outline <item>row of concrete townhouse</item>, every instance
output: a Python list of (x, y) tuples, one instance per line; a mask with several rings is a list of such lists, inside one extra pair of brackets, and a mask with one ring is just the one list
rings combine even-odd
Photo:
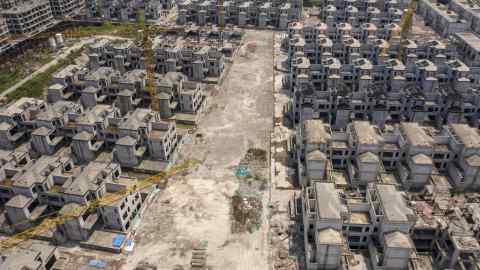
[[(303, 189), (301, 197), (301, 204), (307, 269), (311, 270), (336, 269), (353, 269), (354, 262), (362, 260), (364, 269), (407, 269), (411, 259), (415, 257), (415, 248), (410, 236), (410, 231), (415, 221), (415, 216), (413, 210), (409, 208), (406, 201), (394, 185), (384, 184), (371, 185), (364, 194), (350, 194), (331, 183), (318, 181), (313, 181), (312, 185)], [(359, 249), (366, 250), (362, 255), (356, 254), (352, 251)]]
[[(303, 228), (306, 256), (306, 269), (314, 270), (335, 269), (371, 269), (384, 270), (397, 269), (420, 270), (447, 269), (478, 269), (478, 261), (480, 257), (480, 247), (478, 233), (480, 205), (477, 198), (470, 203), (470, 199), (457, 204), (450, 193), (430, 194), (434, 201), (425, 194), (413, 198), (394, 185), (383, 183), (371, 184), (363, 191), (353, 191), (329, 182), (315, 180), (302, 190), (301, 196), (297, 199), (298, 219)], [(440, 188), (443, 184), (432, 183), (428, 185), (433, 189)]]
[(219, 24), (233, 24), (242, 27), (248, 26), (261, 28), (272, 27), (282, 29), (286, 29), (288, 23), (300, 19), (303, 11), (303, 1), (294, 0), (285, 2), (277, 1), (224, 1), (222, 7), (217, 1), (205, 0), (207, 1), (191, 0), (186, 0), (178, 3), (179, 14), (177, 20), (177, 24), (185, 24), (192, 21), (198, 25), (204, 25), (208, 23)]
[[(69, 157), (45, 155), (37, 159), (29, 159), (27, 153), (17, 150), (13, 151), (2, 151), (2, 160), (0, 186), (0, 199), (4, 210), (1, 214), (2, 231), (6, 233), (18, 232), (27, 229), (47, 215), (57, 214), (68, 216), (64, 223), (58, 224), (56, 228), (52, 228), (51, 241), (61, 242), (72, 241), (87, 241), (96, 230), (110, 230), (127, 233), (131, 231), (134, 220), (139, 219), (155, 192), (156, 187), (140, 190), (132, 190), (133, 186), (137, 184), (137, 180), (123, 175), (119, 164), (106, 162), (91, 162), (85, 166), (76, 166)], [(88, 209), (88, 205), (102, 200), (107, 194), (121, 192), (127, 190), (126, 195), (113, 202), (108, 201), (100, 203), (98, 208)]]
[[(234, 29), (221, 33), (214, 29), (205, 34), (200, 30), (196, 30), (188, 33), (184, 36), (177, 36), (159, 35), (153, 41), (155, 72), (162, 74), (169, 72), (180, 72), (186, 75), (189, 79), (202, 82), (215, 81), (221, 77), (225, 68), (225, 62), (233, 56), (238, 47), (243, 35), (242, 32)], [(112, 40), (99, 40), (89, 46), (90, 68), (95, 69), (99, 67), (113, 67), (122, 72), (128, 71), (134, 69), (144, 69), (144, 50), (131, 40)], [(217, 41), (220, 34), (222, 35), (222, 41)]]
[[(307, 269), (354, 269), (359, 263), (368, 269), (475, 269), (480, 255), (480, 218), (480, 197), (471, 191), (480, 189), (479, 167), (480, 134), (477, 129), (463, 124), (453, 124), (437, 129), (413, 123), (405, 123), (395, 126), (389, 126), (383, 129), (364, 121), (353, 121), (345, 131), (333, 131), (329, 125), (319, 120), (307, 120), (297, 127), (296, 142), (299, 180), (302, 190), (301, 197), (295, 199), (295, 208), (304, 232)], [(463, 191), (470, 195), (457, 198), (454, 192)]]
[[(111, 67), (100, 67), (96, 69), (89, 69), (81, 66), (71, 65), (53, 75), (52, 83), (47, 92), (47, 101), (51, 103), (67, 100), (78, 101), (85, 108), (92, 108), (98, 105), (115, 105), (122, 116), (138, 108), (147, 107), (152, 101), (151, 95), (146, 86), (146, 72), (142, 69), (135, 69), (123, 73)], [(189, 116), (185, 121), (196, 122), (200, 112), (206, 103), (206, 95), (204, 91), (204, 85), (197, 82), (189, 81), (187, 77), (181, 73), (175, 72), (169, 72), (163, 75), (156, 75), (156, 96), (159, 100), (160, 106), (160, 116), (164, 119), (172, 119), (172, 117)]]
[(338, 181), (338, 185), (364, 186), (370, 183), (381, 182), (393, 177), (393, 182), (402, 186), (408, 190), (422, 190), (432, 176), (444, 175), (453, 188), (462, 191), (480, 190), (480, 179), (478, 175), (480, 163), (480, 136), (478, 130), (465, 124), (450, 124), (438, 129), (414, 123), (404, 122), (398, 125), (382, 128), (365, 121), (354, 121), (348, 125), (347, 129), (342, 131), (336, 131), (320, 120), (307, 120), (298, 126), (296, 139), (299, 181), (304, 186), (309, 185), (309, 181), (318, 180), (333, 182)]
[(458, 57), (466, 64), (471, 67), (476, 67), (475, 68), (480, 66), (480, 38), (473, 33), (469, 32), (463, 32), (461, 33), (457, 33), (452, 36), (452, 42), (455, 46), (457, 53)]
[(29, 2), (23, 2), (17, 6), (12, 7), (8, 9), (0, 9), (0, 16), (6, 19), (9, 31), (12, 34), (29, 34), (38, 33), (52, 26), (54, 21), (50, 4), (48, 0), (39, 0), (41, 1)]
[(479, 34), (480, 32), (480, 7), (476, 1), (458, 0), (444, 1), (420, 0), (418, 6), (418, 13), (422, 16), (426, 23), (442, 36), (446, 37), (457, 32), (473, 32)]
[(110, 0), (106, 1), (96, 0), (86, 0), (87, 18), (99, 18), (105, 20), (128, 22), (137, 21), (144, 15), (146, 20), (156, 20), (160, 18), (170, 11), (177, 4), (172, 0)]
[(444, 37), (448, 37), (448, 36), (458, 32), (466, 32), (470, 30), (468, 22), (460, 17), (455, 11), (447, 9), (449, 8), (442, 4), (427, 0), (425, 1), (419, 1), (418, 9), (417, 11), (424, 19), (426, 24), (433, 28), (440, 36)]
[[(285, 44), (288, 51), (287, 65), (290, 70), (284, 80), (284, 85), (294, 93), (291, 111), (295, 120), (319, 118), (331, 123), (336, 128), (344, 128), (350, 119), (371, 120), (381, 126), (388, 122), (411, 121), (429, 122), (438, 126), (445, 123), (464, 122), (478, 126), (478, 96), (476, 88), (478, 84), (479, 74), (477, 67), (469, 67), (457, 58), (459, 50), (454, 46), (437, 40), (433, 40), (419, 43), (411, 40), (403, 40), (401, 49), (383, 46), (384, 42), (373, 43), (369, 41), (378, 39), (369, 37), (363, 45), (360, 41), (346, 42), (357, 39), (351, 37), (350, 33), (335, 41), (324, 35), (328, 28), (322, 22), (314, 25), (292, 25), (289, 39), (287, 35)], [(401, 61), (383, 52), (385, 47), (396, 56), (402, 50)]]
[(8, 0), (0, 3), (0, 17), (3, 17), (6, 21), (10, 33), (16, 35), (18, 34), (25, 35), (35, 34), (43, 31), (53, 26), (56, 18), (61, 19), (72, 15), (79, 14), (84, 7), (85, 3), (84, 0), (41, 0), (33, 1), (29, 0), (9, 1)]
[(478, 130), (478, 37), (462, 26), (465, 22), (437, 4), (426, 8), (422, 0), (418, 8), (427, 23), (448, 40), (402, 40), (392, 39), (398, 27), (390, 27), (390, 32), (376, 22), (353, 16), (376, 7), (378, 16), (393, 17), (389, 3), (370, 1), (364, 6), (355, 1), (328, 1), (321, 11), (314, 11), (314, 16), (299, 22), (290, 24), (283, 46), (288, 53), (287, 65), (288, 73), (283, 84), (292, 91), (292, 104), (288, 111), (297, 122), (297, 133), (293, 145), (298, 167), (297, 173), (302, 192), (300, 198), (295, 198), (293, 209), (303, 230), (307, 269), (407, 269), (411, 270), (442, 269), (477, 269), (480, 257), (479, 230), (480, 198), (476, 192), (480, 189), (479, 160), (480, 134)]
[(358, 10), (365, 11), (372, 7), (378, 8), (382, 11), (386, 11), (392, 8), (398, 8), (402, 10), (408, 6), (409, 2), (401, 0), (400, 1), (396, 0), (387, 0), (383, 1), (373, 0), (321, 0), (318, 6), (322, 7), (333, 6), (338, 9), (343, 9), (341, 10), (348, 9), (349, 6), (357, 8)]
[(332, 27), (314, 18), (302, 22), (294, 23), (289, 26), (288, 35), (286, 35), (282, 42), (282, 46), (288, 53), (287, 66), (291, 67), (291, 63), (301, 52), (310, 59), (312, 64), (316, 64), (321, 63), (322, 56), (333, 56), (339, 58), (344, 63), (350, 63), (353, 59), (361, 57), (370, 58), (375, 64), (388, 58), (390, 54), (394, 55), (398, 54), (398, 47), (388, 42), (399, 28), (398, 24), (388, 24), (379, 28), (373, 24), (369, 23), (362, 24), (357, 27), (353, 27), (348, 23), (340, 23)]
[(3, 51), (9, 47), (10, 47), (10, 44), (8, 43), (10, 36), (8, 26), (5, 19), (1, 17), (0, 18), (0, 51)]
[(429, 39), (421, 41), (408, 39), (403, 39), (401, 43), (396, 34), (401, 28), (395, 23), (383, 25), (379, 27), (371, 23), (363, 23), (354, 27), (349, 23), (327, 24), (315, 17), (311, 17), (300, 22), (290, 24), (286, 35), (282, 41), (282, 46), (288, 53), (287, 66), (291, 67), (291, 63), (300, 55), (307, 57), (311, 64), (320, 64), (325, 57), (338, 57), (342, 64), (349, 64), (353, 60), (357, 58), (367, 58), (373, 63), (378, 65), (392, 58), (396, 58), (405, 63), (409, 62), (413, 62), (417, 59), (428, 59), (436, 63), (451, 59), (456, 56), (463, 57), (464, 51), (460, 48), (461, 39), (465, 33), (458, 33), (459, 42), (450, 42), (443, 40)]
[(338, 23), (348, 23), (356, 27), (357, 26), (364, 23), (371, 23), (379, 27), (385, 24), (394, 23), (398, 24), (401, 22), (405, 7), (405, 3), (401, 3), (397, 1), (348, 1), (333, 3), (335, 1), (329, 1), (324, 3), (324, 7), (320, 9), (315, 8), (310, 13), (310, 17), (318, 18), (330, 25)]
[[(0, 268), (9, 270), (12, 269), (33, 269), (37, 270), (50, 269), (58, 262), (59, 258), (58, 250), (54, 245), (46, 244), (44, 242), (36, 240), (30, 240), (22, 243), (18, 246), (2, 252), (2, 257), (0, 260)], [(65, 270), (61, 268), (58, 270)]]
[(159, 113), (143, 108), (137, 108), (122, 115), (119, 109), (110, 105), (98, 105), (85, 109), (79, 104), (69, 101), (61, 101), (51, 104), (47, 104), (39, 100), (27, 98), (23, 98), (12, 104), (1, 109), (0, 116), (2, 124), (0, 134), (3, 149), (15, 149), (27, 143), (29, 152), (35, 157), (55, 155), (66, 148), (71, 150), (73, 160), (78, 164), (84, 164), (96, 160), (101, 153), (111, 153), (111, 157), (105, 160), (114, 161), (127, 168), (142, 168), (146, 171), (158, 171), (164, 169), (174, 159), (180, 138), (176, 131), (175, 122), (162, 120)]
[(396, 59), (388, 60), (384, 66), (373, 66), (368, 60), (363, 58), (354, 60), (353, 65), (342, 65), (337, 58), (329, 58), (324, 60), (322, 65), (312, 65), (314, 70), (310, 69), (309, 60), (303, 57), (294, 67), (296, 84), (293, 90), (293, 99), (291, 111), (291, 115), (295, 121), (310, 119), (321, 119), (337, 128), (344, 128), (352, 120), (369, 120), (382, 127), (388, 123), (397, 123), (403, 121), (414, 121), (439, 126), (448, 123), (467, 123), (478, 127), (479, 106), (478, 91), (474, 87), (477, 83), (471, 73), (468, 67), (458, 60), (449, 60), (439, 67), (429, 60), (417, 60), (409, 69)]

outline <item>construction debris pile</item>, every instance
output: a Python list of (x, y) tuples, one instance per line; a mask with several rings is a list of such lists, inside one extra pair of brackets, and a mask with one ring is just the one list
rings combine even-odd
[(232, 198), (232, 232), (252, 232), (257, 229), (258, 229), (261, 223), (262, 211), (262, 196), (260, 191), (265, 189), (267, 184), (267, 176), (264, 174), (269, 173), (265, 170), (267, 163), (267, 153), (265, 150), (257, 148), (249, 148), (240, 162), (235, 174), (240, 181), (240, 185), (234, 196)]
[(287, 248), (281, 248), (283, 249), (278, 249), (275, 255), (274, 269), (281, 270), (292, 270), (297, 269), (297, 265), (295, 260), (290, 257)]
[(237, 191), (235, 195), (232, 198), (232, 233), (248, 232), (252, 232), (260, 227), (262, 220), (262, 202), (260, 196), (256, 196), (252, 193), (242, 193), (241, 191)]
[(270, 230), (268, 237), (272, 250), (272, 264), (275, 269), (287, 270), (294, 269), (298, 269), (298, 257), (302, 252), (303, 247), (298, 243), (303, 243), (302, 235), (296, 234), (294, 225), (287, 222), (280, 216), (286, 214), (278, 209), (278, 205), (271, 205), (271, 211), (270, 215), (273, 215), (270, 221)]
[(241, 183), (245, 184), (252, 188), (259, 190), (265, 190), (268, 180), (267, 171), (264, 169), (268, 166), (267, 159), (267, 153), (265, 150), (256, 148), (250, 148), (240, 162), (235, 173), (238, 179), (243, 181)]
[(265, 150), (256, 148), (251, 148), (249, 149), (248, 149), (246, 154), (242, 160), (242, 163), (249, 163), (247, 164), (254, 163), (258, 163), (263, 162), (263, 163), (267, 161), (267, 153)]

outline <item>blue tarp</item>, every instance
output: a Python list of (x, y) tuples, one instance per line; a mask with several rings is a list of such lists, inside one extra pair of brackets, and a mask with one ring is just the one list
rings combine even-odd
[(237, 168), (236, 175), (237, 177), (242, 178), (250, 176), (250, 173), (247, 167), (245, 166), (240, 166)]
[(113, 240), (113, 246), (116, 248), (120, 248), (125, 240), (125, 235), (117, 235)]
[(88, 264), (91, 267), (93, 267), (101, 269), (105, 269), (107, 267), (107, 263), (101, 260), (93, 259), (94, 260), (90, 260)]

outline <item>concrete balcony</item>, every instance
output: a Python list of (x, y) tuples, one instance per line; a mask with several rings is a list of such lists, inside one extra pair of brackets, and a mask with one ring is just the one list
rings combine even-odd
[(104, 144), (104, 141), (97, 141), (92, 144), (91, 145), (90, 150), (94, 152), (95, 152), (99, 151)]
[(136, 148), (135, 152), (135, 156), (139, 157), (139, 158), (143, 157), (146, 151), (147, 150), (145, 146), (141, 146), (141, 147)]
[(11, 131), (7, 133), (7, 138), (10, 142), (14, 143), (22, 139), (27, 133), (23, 131), (19, 131), (17, 130), (12, 132), (12, 129)]
[(48, 140), (47, 138), (48, 145), (52, 146), (54, 147), (59, 145), (63, 142), (64, 138), (63, 136), (56, 136), (52, 138), (51, 135)]

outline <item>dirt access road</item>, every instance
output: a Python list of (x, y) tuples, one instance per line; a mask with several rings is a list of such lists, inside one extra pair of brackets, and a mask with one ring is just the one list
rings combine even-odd
[[(133, 269), (140, 263), (148, 263), (162, 269), (172, 270), (177, 264), (189, 269), (192, 241), (208, 241), (208, 255), (207, 264), (213, 269), (245, 270), (268, 269), (269, 251), (267, 239), (268, 225), (264, 214), (263, 224), (256, 232), (235, 234), (231, 233), (230, 211), (230, 199), (238, 187), (238, 181), (234, 174), (237, 165), (248, 149), (253, 147), (267, 149), (268, 141), (272, 127), (273, 101), (272, 84), (272, 56), (273, 36), (271, 31), (246, 31), (245, 43), (256, 42), (256, 51), (243, 56), (242, 50), (236, 57), (222, 85), (210, 97), (207, 112), (202, 118), (197, 134), (201, 134), (201, 140), (195, 135), (188, 139), (181, 152), (182, 158), (194, 158), (202, 161), (198, 168), (187, 175), (171, 179), (167, 188), (148, 209), (137, 233), (135, 252), (128, 256), (124, 269)], [(269, 196), (268, 188), (263, 193), (264, 209)]]

